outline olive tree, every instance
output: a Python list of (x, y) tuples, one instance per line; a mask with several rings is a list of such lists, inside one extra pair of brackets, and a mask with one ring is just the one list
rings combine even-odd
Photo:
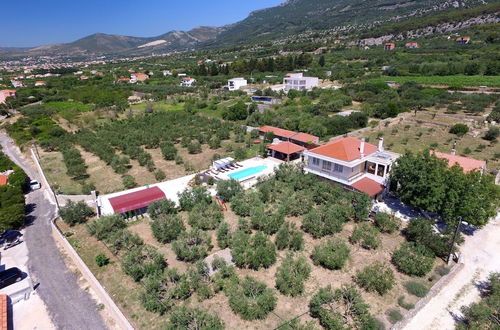
[(238, 314), (243, 320), (251, 320), (264, 319), (271, 312), (275, 309), (277, 301), (276, 297), (272, 290), (263, 283), (258, 281), (252, 277), (247, 276), (236, 285), (230, 289), (228, 293), (229, 297), (229, 304), (234, 313)]
[(292, 254), (288, 254), (281, 264), (278, 268), (276, 274), (276, 287), (283, 295), (297, 296), (303, 293), (305, 288), (304, 283), (309, 277), (311, 272), (311, 268), (305, 257), (301, 256), (294, 258)]

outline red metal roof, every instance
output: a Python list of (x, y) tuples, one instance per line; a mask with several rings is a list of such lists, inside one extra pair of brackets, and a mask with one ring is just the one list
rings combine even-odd
[(114, 210), (117, 214), (125, 213), (129, 211), (137, 210), (149, 206), (152, 202), (167, 198), (166, 196), (160, 188), (156, 187), (148, 188), (142, 190), (119, 196), (111, 198), (109, 200)]
[[(316, 154), (323, 155), (335, 159), (343, 160), (349, 162), (361, 158), (360, 149), (361, 140), (351, 137), (344, 137), (346, 138), (341, 138), (331, 141), (324, 145), (317, 148), (311, 150), (311, 152)], [(365, 146), (364, 155), (369, 155), (377, 151), (377, 147), (375, 145), (365, 142)]]
[(293, 136), (297, 134), (297, 133), (292, 131), (279, 128), (270, 126), (264, 126), (260, 128), (259, 131), (262, 132), (266, 133), (267, 132), (271, 132), (276, 136), (287, 138), (291, 138)]
[(471, 171), (484, 169), (486, 165), (485, 161), (478, 160), (471, 158), (450, 154), (443, 153), (435, 151), (431, 151), (431, 154), (433, 154), (437, 157), (448, 161), (448, 166), (451, 167), (458, 164), (459, 166), (463, 168), (464, 172), (467, 173)]
[(284, 154), (289, 155), (296, 153), (301, 152), (305, 150), (305, 147), (300, 146), (290, 142), (284, 142), (274, 145), (268, 145), (268, 147), (267, 148)]
[(367, 178), (364, 178), (360, 180), (351, 185), (354, 188), (359, 191), (363, 192), (367, 194), (372, 198), (373, 198), (384, 190), (384, 186), (377, 182), (371, 179)]
[(8, 180), (8, 176), (6, 175), (0, 175), (0, 186), (7, 185)]

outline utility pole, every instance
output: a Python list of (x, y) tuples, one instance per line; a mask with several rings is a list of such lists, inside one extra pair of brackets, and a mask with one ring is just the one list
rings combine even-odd
[(459, 231), (462, 223), (462, 218), (460, 215), (458, 218), (458, 223), (454, 233), (453, 238), (451, 243), (450, 248), (448, 255), (447, 264), (449, 264), (451, 259), (452, 254), (454, 245)]

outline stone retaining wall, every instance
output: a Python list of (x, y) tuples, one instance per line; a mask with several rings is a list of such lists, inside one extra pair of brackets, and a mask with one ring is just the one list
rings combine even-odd
[(459, 261), (450, 271), (446, 276), (444, 276), (437, 282), (434, 285), (430, 290), (427, 295), (416, 303), (414, 308), (408, 311), (404, 314), (403, 319), (392, 326), (390, 330), (397, 330), (404, 329), (415, 315), (432, 299), (459, 273), (463, 268), (464, 264)]

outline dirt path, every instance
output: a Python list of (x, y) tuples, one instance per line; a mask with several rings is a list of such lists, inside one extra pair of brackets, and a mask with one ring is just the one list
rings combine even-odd
[(468, 305), (479, 300), (479, 288), (491, 272), (500, 271), (500, 257), (497, 252), (500, 251), (500, 215), (495, 219), (482, 229), (478, 231), (472, 236), (467, 237), (461, 249), (462, 260), (464, 267), (447, 286), (444, 287), (425, 307), (421, 309), (404, 329), (409, 330), (438, 329), (442, 330), (447, 329), (455, 329), (455, 321), (460, 319), (462, 315), (460, 311), (461, 306)]

